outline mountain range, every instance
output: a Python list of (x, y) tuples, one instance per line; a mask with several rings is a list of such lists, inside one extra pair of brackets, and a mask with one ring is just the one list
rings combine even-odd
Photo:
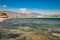
[(53, 15), (46, 15), (48, 14), (45, 15), (41, 13), (36, 13), (34, 12), (26, 14), (28, 13), (21, 13), (10, 11), (0, 11), (0, 13), (6, 13), (9, 17), (16, 18), (16, 17), (19, 18), (38, 18), (45, 17), (43, 18), (48, 17), (60, 17), (60, 15), (59, 14)]
[(35, 13), (33, 12), (28, 14), (26, 13), (21, 13), (9, 11), (0, 11), (0, 13), (6, 13), (8, 16), (13, 17), (40, 17), (45, 16), (43, 14), (39, 13)]

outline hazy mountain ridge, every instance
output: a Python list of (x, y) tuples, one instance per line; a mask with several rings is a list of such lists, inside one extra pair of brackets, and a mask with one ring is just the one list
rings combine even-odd
[(51, 17), (60, 17), (60, 14), (56, 14)]
[(46, 16), (40, 13), (36, 13), (34, 12), (26, 14), (28, 13), (21, 13), (9, 11), (0, 11), (0, 14), (2, 12), (8, 14), (8, 16), (13, 17), (41, 17)]
[(1, 13), (5, 13), (9, 16), (13, 18), (39, 18), (44, 17), (42, 18), (49, 17), (47, 18), (52, 17), (50, 18), (55, 17), (60, 17), (60, 14), (48, 15), (47, 13), (46, 15), (41, 13), (36, 13), (34, 12), (26, 14), (28, 13), (21, 13), (10, 11), (0, 11), (0, 13), (3, 12)]

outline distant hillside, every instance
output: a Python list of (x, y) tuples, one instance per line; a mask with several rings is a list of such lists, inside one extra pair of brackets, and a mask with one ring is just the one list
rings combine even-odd
[(60, 14), (48, 15), (46, 13), (46, 15), (39, 13), (31, 12), (33, 13), (27, 13), (29, 14), (25, 13), (21, 13), (10, 11), (0, 11), (0, 13), (3, 12), (1, 13), (6, 13), (9, 17), (14, 18), (47, 18), (54, 17), (58, 17), (59, 19), (60, 15)]
[(7, 15), (11, 17), (15, 17), (18, 13), (17, 12), (7, 11), (0, 11), (0, 13), (6, 13)]
[(60, 17), (60, 14), (55, 14), (57, 15), (53, 15), (52, 17)]
[(40, 13), (27, 13), (29, 14), (25, 13), (21, 13), (9, 11), (0, 11), (0, 14), (2, 12), (7, 14), (8, 16), (12, 17), (16, 18), (14, 17), (21, 18), (31, 18), (34, 17), (32, 18), (37, 17), (41, 17), (45, 16)]

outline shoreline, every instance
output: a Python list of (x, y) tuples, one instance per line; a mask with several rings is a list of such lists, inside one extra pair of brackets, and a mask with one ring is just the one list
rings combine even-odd
[(13, 18), (60, 18), (60, 17), (10, 17)]
[(3, 22), (5, 20), (10, 19), (12, 18), (0, 18), (0, 22)]

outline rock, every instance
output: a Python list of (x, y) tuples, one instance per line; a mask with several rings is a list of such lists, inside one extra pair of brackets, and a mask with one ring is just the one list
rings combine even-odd
[(0, 13), (0, 22), (2, 22), (8, 18), (8, 15), (5, 13)]
[(8, 15), (5, 13), (0, 13), (0, 18), (8, 18)]

